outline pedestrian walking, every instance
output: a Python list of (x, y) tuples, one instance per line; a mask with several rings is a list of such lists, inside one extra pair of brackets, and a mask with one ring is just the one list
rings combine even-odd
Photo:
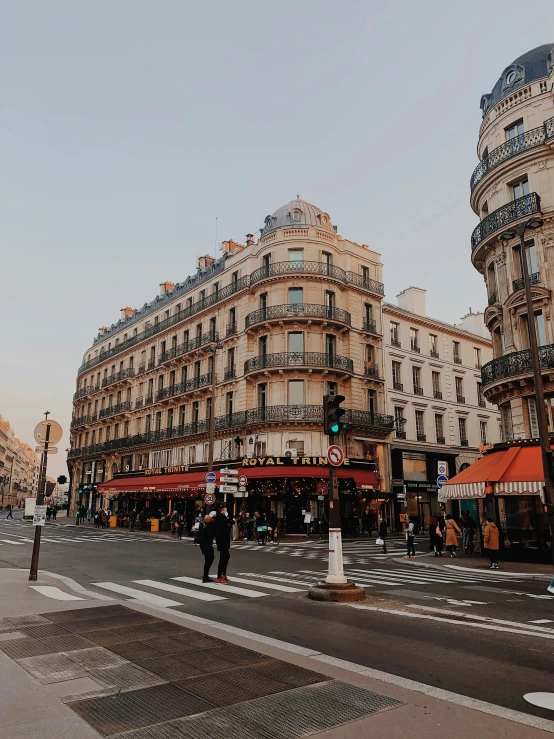
[[(90, 505), (86, 511), (86, 516), (89, 526), (93, 517), (93, 512)], [(84, 512), (84, 508), (82, 508), (81, 511), (81, 517), (83, 516)]]
[(180, 513), (178, 517), (177, 528), (177, 534), (178, 540), (182, 540), (185, 526), (185, 518), (184, 514)]
[(489, 569), (499, 569), (498, 564), (498, 559), (500, 544), (499, 529), (490, 517), (487, 518), (484, 530), (484, 547), (491, 564)]
[(387, 553), (386, 543), (386, 539), (388, 534), (388, 527), (387, 522), (385, 517), (381, 517), (379, 524), (379, 530), (378, 528), (379, 535), (379, 539), (382, 544), (383, 548), (383, 553)]
[(265, 513), (261, 513), (256, 519), (255, 526), (256, 524), (256, 532), (258, 543), (265, 547), (267, 535), (268, 528), (267, 521)]
[(140, 512), (138, 516), (140, 524), (140, 530), (144, 530), (146, 526), (147, 515), (145, 510), (143, 507)]
[(130, 532), (134, 532), (137, 516), (136, 509), (132, 509), (129, 515), (130, 531)]
[(444, 527), (444, 520), (435, 515), (430, 518), (429, 530), (430, 542), (430, 550), (434, 552), (435, 557), (443, 556), (442, 552), (444, 543), (444, 537), (443, 533)]
[(46, 510), (46, 521), (49, 522), (51, 517), (51, 509), (50, 505), (47, 505)]
[(411, 558), (411, 556), (415, 556), (415, 527), (413, 522), (409, 522), (406, 531), (407, 553), (408, 558)]
[(11, 518), (13, 521), (12, 505), (10, 504), (7, 505), (7, 510), (8, 512), (6, 518), (6, 520)]
[(216, 583), (225, 584), (229, 582), (227, 575), (227, 568), (230, 557), (230, 544), (231, 540), (227, 509), (224, 505), (215, 517), (215, 535), (216, 545), (219, 552), (219, 556), (218, 569)]
[(458, 542), (457, 539), (457, 535), (461, 535), (461, 531), (451, 514), (447, 514), (445, 523), (446, 535), (446, 547), (450, 554), (451, 558), (456, 556), (456, 550)]
[(172, 514), (170, 519), (171, 525), (171, 533), (172, 537), (176, 532), (177, 534), (178, 526), (179, 514), (177, 510), (174, 510)]
[(465, 511), (462, 518), (463, 540), (463, 547), (465, 554), (473, 554), (474, 548), (474, 540), (476, 525), (474, 519), (470, 516), (468, 511)]
[(52, 518), (55, 522), (57, 518), (57, 506), (55, 505), (53, 505), (52, 510)]
[(215, 557), (213, 543), (215, 532), (215, 527), (214, 518), (210, 515), (206, 515), (195, 538), (195, 543), (199, 543), (201, 551), (204, 557), (204, 564), (202, 582), (207, 584), (214, 581), (209, 575), (209, 571)]

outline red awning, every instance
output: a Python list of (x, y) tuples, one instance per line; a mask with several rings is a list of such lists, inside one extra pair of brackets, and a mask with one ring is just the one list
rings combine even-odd
[[(244, 467), (240, 469), (240, 474), (244, 474), (249, 479), (288, 478), (294, 479), (304, 478), (328, 480), (329, 476), (329, 467), (305, 466), (296, 465), (292, 466), (272, 466), (250, 467)], [(337, 475), (338, 479), (354, 479), (356, 486), (361, 488), (364, 485), (369, 485), (377, 489), (379, 486), (376, 474), (374, 471), (360, 469), (352, 469), (348, 467), (341, 467), (337, 469)]]
[(195, 472), (191, 473), (182, 473), (163, 475), (141, 476), (112, 479), (98, 485), (98, 490), (103, 493), (122, 493), (160, 491), (171, 492), (194, 490), (201, 492), (206, 486), (205, 476), (206, 472)]

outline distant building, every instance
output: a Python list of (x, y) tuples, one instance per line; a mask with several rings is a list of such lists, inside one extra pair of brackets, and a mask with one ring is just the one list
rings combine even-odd
[(8, 421), (0, 415), (0, 505), (5, 506), (9, 504), (16, 506), (20, 506), (26, 497), (36, 497), (38, 487), (39, 467), (39, 459), (30, 446), (21, 441), (16, 437)]

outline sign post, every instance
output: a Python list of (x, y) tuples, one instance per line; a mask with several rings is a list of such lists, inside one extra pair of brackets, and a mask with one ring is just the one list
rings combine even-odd
[(42, 451), (39, 478), (35, 511), (33, 518), (33, 523), (35, 526), (35, 531), (29, 579), (31, 581), (36, 581), (38, 577), (38, 569), (42, 526), (44, 526), (46, 514), (46, 506), (44, 505), (46, 485), (47, 483), (46, 475), (49, 446), (53, 446), (61, 440), (63, 433), (60, 425), (56, 422), (48, 419), (50, 412), (45, 412), (45, 421), (39, 422), (34, 431), (34, 436)]

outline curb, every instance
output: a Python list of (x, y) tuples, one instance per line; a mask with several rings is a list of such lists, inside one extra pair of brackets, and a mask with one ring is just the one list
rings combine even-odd
[[(408, 560), (407, 563), (405, 558), (393, 558), (391, 561), (398, 564), (408, 564), (413, 566), (426, 568), (445, 572), (452, 572), (448, 568), (443, 565), (437, 565), (430, 563), (420, 561)], [(504, 574), (508, 574), (509, 576), (520, 577), (520, 578), (537, 582), (549, 582), (552, 580), (552, 576), (547, 574), (529, 573), (531, 574), (524, 573), (504, 572)], [(463, 567), (465, 572), (481, 572), (478, 568)]]

